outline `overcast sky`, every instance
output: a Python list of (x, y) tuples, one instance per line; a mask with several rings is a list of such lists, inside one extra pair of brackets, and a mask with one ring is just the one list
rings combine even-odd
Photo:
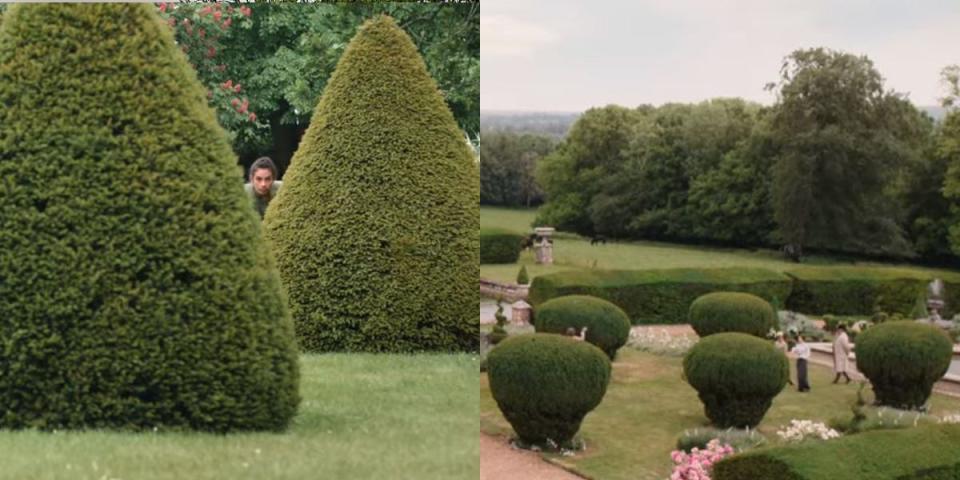
[(869, 57), (886, 80), (885, 87), (908, 95), (917, 106), (936, 105), (943, 92), (938, 72), (946, 65), (960, 63), (960, 0), (604, 0), (596, 3), (577, 0), (483, 0), (481, 11), (481, 110), (577, 111), (613, 103), (625, 106), (671, 102), (694, 102), (719, 96), (739, 97), (771, 105), (775, 96), (763, 88), (767, 82), (776, 81), (783, 57), (797, 49), (821, 46)]

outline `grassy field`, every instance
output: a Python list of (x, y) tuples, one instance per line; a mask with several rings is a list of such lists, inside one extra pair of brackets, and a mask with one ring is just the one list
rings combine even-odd
[[(613, 365), (613, 377), (601, 405), (584, 419), (580, 432), (588, 448), (572, 457), (553, 456), (555, 460), (590, 478), (608, 480), (660, 480), (668, 477), (672, 467), (668, 452), (675, 448), (677, 439), (684, 430), (707, 425), (707, 421), (696, 392), (681, 379), (682, 358), (659, 356), (623, 347)], [(833, 376), (829, 368), (811, 364), (810, 376), (812, 392), (800, 394), (788, 386), (776, 399), (758, 429), (771, 442), (778, 441), (775, 432), (793, 419), (810, 419), (827, 422), (831, 417), (850, 417), (850, 406), (856, 397), (857, 385), (829, 384)], [(481, 376), (481, 431), (506, 438), (514, 436), (512, 430), (500, 413), (490, 393), (486, 373)], [(931, 413), (935, 415), (960, 412), (960, 399), (934, 394), (931, 404)], [(872, 394), (867, 393), (866, 400), (872, 403)]]
[(33, 479), (320, 479), (475, 479), (479, 477), (478, 404), (475, 381), (480, 361), (471, 355), (387, 355), (333, 354), (302, 356), (301, 405), (293, 426), (285, 434), (257, 433), (224, 435), (173, 433), (58, 432), (0, 431), (0, 478), (24, 480)]
[[(542, 274), (568, 270), (597, 268), (602, 269), (654, 269), (679, 268), (758, 267), (778, 271), (796, 267), (795, 263), (785, 260), (778, 251), (764, 249), (754, 250), (690, 246), (656, 242), (610, 242), (605, 245), (590, 245), (589, 239), (562, 232), (554, 244), (555, 265), (549, 266), (536, 265), (532, 252), (523, 252), (517, 264), (501, 265), (481, 265), (481, 277), (506, 282), (515, 282), (520, 265), (526, 265), (531, 278)], [(530, 226), (535, 217), (535, 210), (515, 210), (499, 208), (481, 207), (481, 227), (495, 226), (523, 233), (532, 231)], [(851, 265), (896, 266), (919, 270), (937, 270), (920, 267), (863, 262), (841, 262), (824, 256), (810, 256), (804, 259), (804, 265)]]

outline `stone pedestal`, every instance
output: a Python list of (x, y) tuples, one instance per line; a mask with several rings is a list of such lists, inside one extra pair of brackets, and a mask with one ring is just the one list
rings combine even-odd
[(553, 263), (553, 258), (552, 247), (553, 243), (550, 238), (555, 231), (555, 229), (550, 227), (539, 227), (534, 230), (539, 240), (534, 245), (536, 261), (539, 264), (549, 265)]
[(518, 300), (511, 305), (511, 309), (512, 313), (511, 318), (511, 323), (515, 325), (525, 326), (530, 324), (532, 308), (528, 303), (522, 300)]

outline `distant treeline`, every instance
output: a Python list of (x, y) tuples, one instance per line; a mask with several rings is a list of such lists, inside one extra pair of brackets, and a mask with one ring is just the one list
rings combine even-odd
[(798, 50), (785, 58), (778, 81), (767, 86), (777, 94), (777, 102), (770, 108), (738, 99), (716, 99), (696, 104), (671, 104), (630, 108), (615, 106), (591, 109), (582, 115), (556, 150), (537, 164), (536, 178), (546, 197), (536, 222), (583, 234), (604, 234), (611, 237), (754, 246), (778, 246), (798, 258), (809, 249), (882, 257), (911, 258), (939, 262), (955, 260), (960, 246), (960, 113), (950, 103), (959, 95), (957, 67), (945, 68), (942, 78), (951, 90), (944, 103), (946, 117), (940, 122), (911, 104), (903, 95), (884, 89), (882, 77), (868, 58), (825, 49)]
[(480, 129), (492, 132), (509, 132), (534, 134), (552, 137), (559, 140), (564, 137), (581, 113), (511, 112), (502, 112), (480, 111)]
[(530, 134), (524, 134), (507, 131), (491, 131), (481, 130), (480, 166), (481, 186), (480, 204), (514, 207), (528, 207), (540, 205), (543, 201), (543, 193), (535, 179), (535, 169), (538, 162), (553, 151), (558, 141), (551, 136)]

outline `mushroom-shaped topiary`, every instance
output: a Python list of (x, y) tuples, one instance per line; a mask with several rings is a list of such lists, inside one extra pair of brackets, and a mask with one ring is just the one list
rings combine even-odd
[(243, 191), (243, 182), (227, 137), (206, 102), (205, 91), (151, 4), (112, 3), (108, 4), (35, 4), (11, 6), (0, 29), (0, 312), (0, 428), (184, 428), (211, 431), (283, 429), (295, 414), (298, 401), (298, 369), (292, 322), (287, 312), (279, 278), (260, 233), (259, 221)]
[(765, 300), (752, 294), (735, 292), (713, 292), (697, 298), (690, 306), (689, 315), (690, 324), (700, 337), (726, 332), (740, 332), (763, 338), (767, 335), (771, 328), (777, 328), (777, 316), (771, 305)]
[(544, 444), (548, 439), (560, 445), (567, 445), (578, 430), (585, 415), (599, 405), (606, 391), (611, 371), (610, 363), (602, 351), (590, 344), (559, 335), (537, 333), (510, 337), (502, 342), (488, 354), (487, 365), (491, 392), (505, 418), (509, 421), (522, 441), (533, 444)]
[(467, 350), (476, 348), (476, 313), (479, 246), (479, 170), (471, 151), (409, 36), (390, 17), (380, 16), (365, 23), (348, 45), (326, 87), (306, 133), (286, 173), (283, 186), (265, 214), (264, 227), (274, 249), (282, 279), (287, 288), (300, 346), (307, 351), (370, 351)]
[(923, 406), (929, 397), (935, 382), (942, 378), (949, 368), (952, 356), (952, 343), (947, 335), (936, 327), (910, 321), (898, 321), (880, 324), (872, 327), (857, 336), (856, 346), (857, 368), (871, 381), (877, 403), (897, 408), (914, 409)]
[(617, 350), (624, 345), (629, 337), (631, 325), (628, 317), (624, 311), (614, 304), (603, 299), (584, 295), (571, 295), (552, 299), (544, 303), (537, 309), (535, 317), (536, 332), (565, 334), (571, 327), (578, 334), (582, 328), (587, 328), (585, 340), (595, 345), (605, 352), (611, 360), (615, 358)]
[(701, 339), (687, 354), (683, 361), (684, 374), (687, 381), (697, 392), (704, 405), (706, 415), (714, 425), (720, 428), (736, 428), (753, 427), (759, 424), (775, 397), (784, 387), (788, 379), (789, 369), (786, 357), (769, 342), (743, 333), (720, 333)]

